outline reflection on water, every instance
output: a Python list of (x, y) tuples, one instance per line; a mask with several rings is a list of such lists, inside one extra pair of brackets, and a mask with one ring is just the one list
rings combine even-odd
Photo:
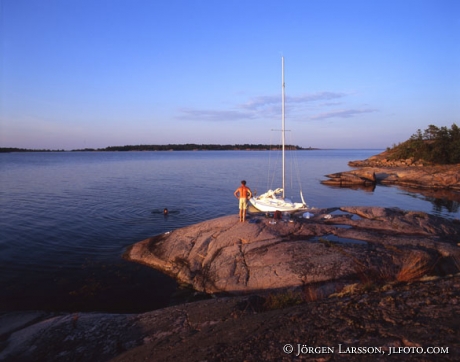
[(377, 184), (370, 184), (366, 185), (362, 184), (357, 184), (343, 185), (345, 186), (339, 185), (329, 185), (323, 184), (326, 186), (332, 188), (341, 188), (359, 191), (362, 191), (371, 193), (375, 191), (376, 185)]
[(344, 186), (332, 185), (324, 185), (330, 188), (347, 189), (367, 192), (372, 193), (376, 191), (376, 188), (395, 188), (403, 191), (403, 195), (410, 198), (426, 201), (432, 204), (432, 214), (440, 215), (449, 218), (456, 216), (451, 214), (458, 214), (460, 209), (460, 193), (449, 190), (442, 190), (418, 188), (400, 185), (384, 185), (380, 184), (366, 185), (358, 185), (348, 185)]
[(429, 201), (434, 205), (434, 211), (438, 213), (442, 213), (442, 212), (445, 208), (448, 212), (453, 213), (457, 213), (459, 210), (460, 203), (456, 201), (450, 200), (438, 199), (434, 199), (430, 200), (430, 198), (425, 198)]
[(446, 215), (446, 212), (453, 214), (458, 214), (460, 209), (460, 193), (449, 190), (439, 190), (419, 188), (412, 188), (399, 185), (395, 187), (405, 191), (406, 196), (426, 201), (432, 204), (432, 213)]
[(460, 201), (453, 199), (456, 197), (439, 198), (432, 196), (426, 196), (424, 192), (419, 194), (415, 193), (411, 193), (407, 195), (430, 202), (432, 205), (432, 214), (447, 214), (446, 213), (458, 214), (460, 209)]
[[(151, 236), (221, 216), (238, 213), (238, 203), (233, 194), (243, 178), (253, 190), (267, 190), (272, 180), (277, 188), (280, 183), (279, 179), (268, 174), (269, 152), (257, 151), (210, 151), (206, 152), (160, 152), (22, 153), (0, 154), (0, 283), (1, 287), (0, 310), (35, 309), (137, 312), (150, 310), (168, 305), (177, 284), (165, 275), (150, 268), (121, 260), (126, 247)], [(330, 188), (320, 183), (324, 175), (348, 169), (347, 161), (368, 158), (380, 150), (318, 150), (314, 151), (300, 151), (297, 156), (305, 200), (311, 207), (324, 208), (347, 206), (379, 206), (418, 210), (450, 218), (459, 218), (459, 199), (450, 200), (435, 195), (414, 193), (395, 187), (358, 188), (352, 189)], [(297, 186), (288, 182), (286, 195), (294, 201), (300, 201)], [(168, 216), (164, 216), (164, 208), (168, 208)]]
[(456, 201), (440, 199), (435, 199), (425, 198), (433, 204), (433, 210), (437, 213), (442, 213), (444, 209), (451, 213), (457, 213), (459, 210), (460, 203)]

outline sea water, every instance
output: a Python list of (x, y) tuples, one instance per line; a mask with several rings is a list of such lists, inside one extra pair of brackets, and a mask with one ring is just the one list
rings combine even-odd
[[(167, 306), (178, 287), (174, 281), (156, 270), (123, 260), (122, 255), (127, 247), (148, 237), (221, 216), (238, 213), (238, 203), (232, 194), (243, 178), (254, 192), (263, 193), (269, 188), (280, 187), (280, 161), (277, 152), (257, 151), (176, 151), (172, 152), (82, 152), (16, 153), (0, 154), (0, 311), (35, 309), (62, 311), (140, 312)], [(308, 150), (287, 154), (287, 175), (286, 196), (300, 202), (298, 191), (300, 184), (306, 202), (310, 207), (360, 206), (381, 206), (423, 211), (450, 218), (460, 218), (458, 202), (430, 198), (395, 187), (360, 188), (356, 189), (330, 187), (320, 184), (326, 174), (349, 170), (348, 161), (368, 158), (382, 150)], [(163, 208), (168, 208), (169, 215), (163, 215)]]

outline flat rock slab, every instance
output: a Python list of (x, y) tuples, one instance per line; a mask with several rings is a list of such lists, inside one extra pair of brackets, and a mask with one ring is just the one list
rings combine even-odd
[(164, 272), (179, 281), (190, 285), (196, 290), (208, 293), (240, 293), (302, 287), (314, 283), (346, 284), (367, 274), (385, 274), (395, 278), (413, 254), (426, 271), (444, 274), (455, 272), (460, 255), (460, 223), (419, 212), (407, 212), (402, 210), (377, 207), (343, 207), (320, 210), (310, 210), (311, 217), (307, 219), (297, 215), (288, 220), (275, 220), (261, 216), (252, 216), (249, 222), (241, 223), (236, 215), (226, 216), (179, 229), (144, 240), (131, 246), (124, 255), (126, 259), (145, 264)]
[[(460, 191), (460, 165), (454, 165), (450, 166), (435, 166), (413, 167), (370, 167), (368, 166), (353, 170), (326, 175), (329, 179), (320, 182), (327, 185), (347, 186), (354, 185), (369, 185), (377, 183), (387, 185), (392, 185), (392, 184), (417, 188), (426, 189)], [(358, 164), (354, 163), (350, 165), (355, 168)]]

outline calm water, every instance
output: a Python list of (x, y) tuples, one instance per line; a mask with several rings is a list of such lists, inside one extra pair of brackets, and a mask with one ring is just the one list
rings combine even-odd
[[(156, 152), (32, 153), (0, 154), (0, 310), (42, 309), (68, 311), (140, 312), (168, 305), (177, 287), (174, 281), (152, 269), (124, 261), (121, 257), (126, 247), (153, 235), (216, 217), (237, 213), (237, 203), (232, 194), (243, 178), (253, 190), (264, 192), (272, 178), (267, 169), (279, 167), (279, 163), (273, 153), (252, 151), (209, 151), (205, 152)], [(294, 185), (288, 187), (287, 195), (299, 202), (296, 181), (300, 180), (307, 203), (315, 207), (327, 207), (347, 205), (397, 206), (403, 209), (419, 210), (451, 218), (460, 218), (458, 203), (450, 201), (429, 198), (393, 187), (378, 186), (375, 190), (355, 190), (329, 187), (319, 184), (325, 174), (348, 170), (347, 162), (377, 154), (381, 150), (322, 150), (318, 151), (299, 151), (294, 154), (299, 168), (287, 172), (294, 175)], [(165, 206), (171, 211), (168, 217), (161, 215)]]

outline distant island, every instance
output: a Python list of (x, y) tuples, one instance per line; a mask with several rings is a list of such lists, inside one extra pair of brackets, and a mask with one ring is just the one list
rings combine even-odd
[[(92, 148), (76, 149), (70, 152), (93, 152), (97, 151), (101, 152), (126, 151), (201, 151), (224, 150), (277, 150), (282, 148), (282, 145), (247, 144), (224, 145), (212, 144), (194, 144), (178, 144), (156, 145), (136, 145), (114, 146), (108, 146), (110, 147), (96, 149)], [(17, 152), (66, 152), (63, 150), (46, 150), (42, 149), (38, 150), (31, 149), (11, 148), (0, 148), (0, 153)], [(311, 147), (305, 148), (295, 145), (286, 145), (286, 150), (317, 150), (317, 148), (313, 148)]]
[(26, 149), (22, 148), (6, 147), (0, 147), (0, 153), (4, 153), (21, 152), (65, 152), (65, 150), (60, 150), (40, 149)]

